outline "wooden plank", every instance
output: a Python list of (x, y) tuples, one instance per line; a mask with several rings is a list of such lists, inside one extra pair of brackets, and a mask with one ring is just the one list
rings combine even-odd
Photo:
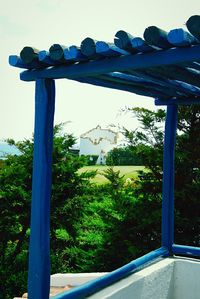
[(123, 30), (119, 30), (115, 35), (114, 42), (115, 46), (119, 48), (127, 51), (131, 53), (138, 53), (138, 50), (132, 47), (131, 41), (134, 37), (129, 33)]
[(167, 32), (155, 26), (150, 26), (145, 29), (143, 36), (146, 42), (150, 45), (152, 45), (163, 49), (167, 49), (172, 47), (173, 45), (170, 44), (167, 38)]
[(38, 57), (39, 61), (44, 63), (49, 66), (54, 66), (59, 64), (59, 62), (57, 61), (52, 60), (50, 57), (50, 55), (48, 51), (43, 50), (39, 52)]
[(200, 71), (200, 63), (196, 62), (191, 62), (189, 63), (183, 63), (179, 66), (192, 69), (199, 71)]
[(53, 44), (49, 49), (50, 56), (51, 60), (55, 61), (64, 62), (65, 62), (64, 55), (64, 49), (68, 48), (67, 47), (63, 45), (57, 44)]
[(161, 77), (159, 76), (163, 77), (162, 76), (166, 78), (171, 79), (182, 81), (189, 84), (199, 87), (200, 87), (200, 76), (199, 74), (195, 74), (193, 71), (188, 68), (184, 68), (176, 65), (171, 65), (167, 67), (163, 66), (154, 68), (145, 69), (148, 74), (154, 73), (154, 76)]
[[(53, 78), (57, 79), (62, 78), (69, 78), (73, 79), (77, 78), (97, 75), (115, 71), (137, 70), (141, 69), (146, 70), (152, 68), (156, 68), (157, 73), (159, 74), (159, 70), (161, 66), (166, 66), (165, 70), (172, 64), (176, 65), (180, 63), (191, 62), (196, 61), (194, 62), (200, 61), (200, 45), (196, 45), (191, 47), (177, 48), (173, 48), (168, 50), (164, 50), (158, 51), (142, 54), (130, 55), (126, 55), (118, 57), (111, 57), (108, 59), (99, 60), (95, 61), (90, 61), (83, 64), (77, 64), (66, 66), (57, 66), (50, 69), (26, 71), (22, 72), (20, 75), (21, 80), (28, 81), (34, 81), (37, 77), (44, 78)], [(191, 73), (187, 71), (184, 78), (182, 76), (182, 81), (186, 81), (188, 75)], [(199, 80), (199, 76), (195, 75), (195, 81)], [(176, 78), (176, 72), (173, 79), (179, 80), (179, 77)], [(199, 85), (187, 82), (194, 85), (199, 86)]]
[(187, 21), (186, 24), (187, 28), (193, 36), (197, 38), (200, 42), (200, 15), (195, 15), (191, 16)]
[(155, 98), (159, 96), (160, 98), (164, 98), (166, 97), (165, 94), (162, 93), (154, 90), (155, 89), (147, 89), (143, 84), (142, 87), (134, 86), (131, 84), (121, 84), (118, 82), (113, 82), (107, 78), (89, 77), (85, 78), (77, 78), (74, 80), (83, 83), (85, 83), (93, 85), (98, 86), (109, 88), (119, 90), (134, 93), (143, 96), (151, 97)]
[(161, 49), (158, 47), (157, 47), (150, 45), (145, 41), (141, 38), (140, 37), (136, 37), (132, 39), (131, 40), (131, 46), (139, 52), (144, 52), (142, 53), (150, 52)]
[(34, 61), (38, 61), (38, 56), (39, 50), (35, 48), (27, 46), (23, 48), (20, 53), (20, 58), (21, 58), (23, 62), (28, 64), (34, 62)]
[[(181, 96), (185, 94), (179, 92), (172, 86), (167, 88), (163, 85), (161, 85), (154, 82), (156, 81), (150, 80), (152, 81), (148, 81), (142, 78), (122, 73), (111, 73), (109, 74), (99, 75), (98, 78), (105, 80), (111, 81), (117, 83), (128, 85), (136, 86), (138, 88), (144, 89), (145, 87), (145, 90), (150, 91), (154, 90), (156, 92), (161, 93), (166, 97)], [(185, 96), (187, 96), (187, 94), (186, 93)]]
[(33, 176), (32, 187), (31, 219), (31, 227), (29, 249), (29, 262), (28, 285), (28, 293), (29, 299), (49, 299), (50, 279), (50, 208), (51, 186), (51, 178), (53, 135), (53, 125), (55, 101), (55, 85), (53, 80), (45, 79), (39, 79), (36, 81), (35, 104), (35, 117), (34, 140)]
[(155, 100), (155, 104), (156, 106), (160, 106), (167, 105), (167, 106), (172, 105), (200, 105), (200, 97), (196, 98), (194, 97), (190, 97), (192, 98), (182, 98), (166, 99), (168, 100), (164, 99), (160, 99), (160, 98)]
[(192, 95), (199, 96), (200, 94), (200, 88), (197, 87), (190, 84), (185, 83), (185, 82), (174, 80), (172, 80), (166, 77), (162, 76), (158, 76), (156, 72), (151, 70), (152, 71), (148, 71), (148, 73), (145, 73), (141, 71), (130, 71), (126, 72), (126, 73), (134, 75), (144, 79), (145, 80), (150, 83), (157, 84), (162, 86), (166, 88), (169, 88), (178, 92), (179, 96), (186, 96)]
[(87, 61), (88, 59), (88, 57), (82, 54), (82, 53), (79, 47), (78, 47), (74, 45), (73, 45), (68, 48), (64, 49), (64, 57), (67, 62), (67, 60), (72, 61), (78, 62), (83, 61)]
[(82, 54), (86, 56), (91, 59), (97, 59), (102, 56), (96, 53), (96, 45), (97, 41), (89, 37), (85, 38), (81, 43), (81, 48), (80, 46)]
[(97, 41), (96, 44), (96, 53), (97, 53), (103, 56), (108, 57), (124, 55), (128, 55), (130, 54), (126, 51), (115, 46), (114, 44), (102, 41)]
[(10, 55), (9, 58), (9, 64), (14, 67), (26, 69), (31, 69), (44, 67), (44, 64), (40, 63), (36, 61), (34, 61), (30, 63), (24, 63), (20, 57), (16, 55)]
[(193, 44), (197, 44), (198, 43), (195, 37), (181, 28), (177, 28), (179, 29), (174, 29), (169, 32), (167, 38), (170, 43), (176, 46), (189, 46)]

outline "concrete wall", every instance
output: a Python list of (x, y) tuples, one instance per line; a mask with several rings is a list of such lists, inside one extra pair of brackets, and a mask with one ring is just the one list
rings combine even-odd
[(173, 260), (165, 259), (136, 273), (131, 275), (124, 279), (87, 298), (94, 299), (112, 299), (110, 298), (119, 299), (133, 299), (171, 299), (173, 290), (173, 271), (174, 265)]
[(200, 261), (188, 259), (168, 258), (160, 261), (136, 273), (89, 297), (91, 299), (121, 299), (123, 298), (130, 299), (134, 298), (139, 299), (200, 299)]
[[(131, 275), (87, 298), (94, 299), (171, 299), (200, 299), (200, 260), (181, 258), (165, 258)], [(104, 273), (83, 273), (81, 274), (56, 274), (51, 276), (51, 285), (54, 286), (79, 285), (106, 274)]]

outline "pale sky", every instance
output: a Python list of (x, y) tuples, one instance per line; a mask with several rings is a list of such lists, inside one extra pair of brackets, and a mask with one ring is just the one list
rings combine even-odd
[[(154, 25), (167, 31), (176, 28), (186, 28), (184, 24), (191, 15), (200, 14), (200, 0), (141, 0), (137, 1), (131, 0), (81, 0), (77, 1), (61, 0), (0, 0), (0, 38), (1, 42), (0, 53), (0, 87), (1, 91), (0, 104), (0, 140), (7, 138), (12, 138), (20, 140), (31, 137), (34, 126), (34, 82), (24, 82), (19, 80), (20, 69), (10, 67), (8, 63), (8, 56), (12, 54), (19, 54), (23, 46), (32, 46), (41, 50), (48, 50), (52, 44), (57, 43), (69, 46), (73, 44), (79, 46), (84, 38), (89, 37), (99, 40), (113, 42), (115, 34), (120, 29), (125, 30), (133, 35), (142, 37), (146, 27)], [(66, 130), (77, 137), (81, 134), (99, 125), (105, 128), (111, 124), (119, 124), (129, 128), (135, 128), (137, 124), (131, 115), (120, 116), (120, 108), (137, 106), (154, 109), (154, 100), (125, 92), (82, 84), (63, 79), (64, 80), (56, 80), (56, 101), (55, 124), (70, 121), (72, 122), (66, 126)]]

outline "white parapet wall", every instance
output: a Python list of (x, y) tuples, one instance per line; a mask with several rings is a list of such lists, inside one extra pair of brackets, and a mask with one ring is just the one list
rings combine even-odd
[[(133, 299), (131, 298), (140, 299), (200, 299), (200, 260), (174, 257), (176, 258), (165, 258), (137, 272), (132, 274), (127, 277), (104, 289), (86, 298), (95, 299)], [(106, 274), (107, 273), (84, 273), (80, 274), (55, 274), (51, 276), (51, 286), (64, 286), (66, 285), (77, 286)]]
[(77, 286), (85, 283), (89, 281), (100, 277), (106, 274), (107, 272), (97, 272), (93, 273), (64, 273), (66, 274), (59, 273), (51, 275), (51, 286), (54, 287), (64, 287), (67, 285), (73, 286)]

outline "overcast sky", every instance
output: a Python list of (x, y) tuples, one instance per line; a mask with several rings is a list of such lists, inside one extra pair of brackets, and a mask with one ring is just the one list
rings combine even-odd
[[(113, 42), (115, 33), (122, 28), (134, 36), (143, 36), (144, 29), (151, 25), (155, 25), (167, 31), (176, 28), (185, 28), (185, 23), (191, 15), (200, 14), (200, 0), (141, 0), (137, 1), (131, 0), (81, 0), (77, 1), (61, 0), (0, 0), (0, 38), (1, 42), (0, 53), (0, 87), (1, 91), (0, 104), (0, 139), (11, 138), (18, 140), (31, 137), (34, 126), (33, 122), (34, 116), (34, 83), (20, 81), (19, 76), (21, 70), (8, 66), (8, 56), (12, 54), (19, 54), (23, 46), (33, 46), (41, 50), (48, 49), (52, 44), (57, 43), (69, 46), (73, 44), (79, 46), (82, 40), (88, 36), (98, 40)], [(142, 106), (150, 109), (154, 108), (153, 99), (147, 98), (124, 92), (111, 90), (100, 87), (94, 87), (64, 79), (56, 81), (56, 102), (55, 123), (71, 121), (65, 129), (77, 137), (81, 134), (100, 124), (103, 128), (113, 123), (135, 128), (136, 124), (135, 120), (131, 119), (131, 115), (120, 115), (119, 111), (125, 107)]]

